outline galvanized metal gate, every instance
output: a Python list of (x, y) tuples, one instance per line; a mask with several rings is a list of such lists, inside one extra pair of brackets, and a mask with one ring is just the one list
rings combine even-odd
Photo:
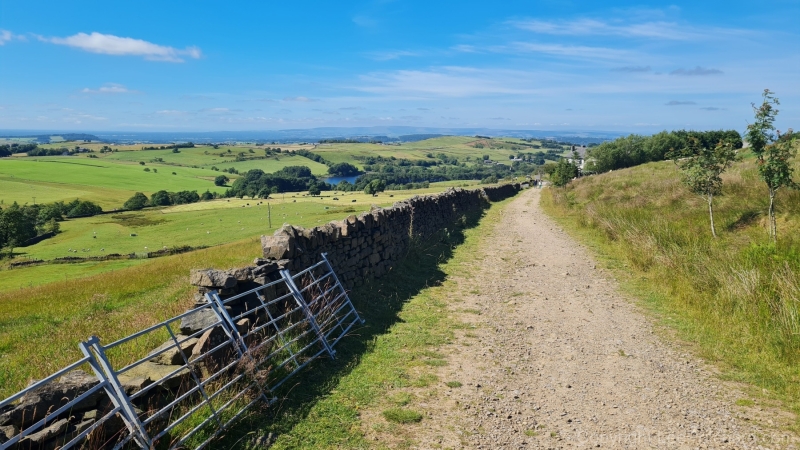
[[(0, 426), (7, 424), (5, 436), (0, 432), (0, 450), (48, 448), (70, 449), (123, 448), (204, 448), (257, 402), (274, 403), (275, 391), (300, 370), (320, 356), (335, 358), (335, 346), (355, 326), (363, 323), (324, 253), (321, 261), (296, 274), (283, 269), (280, 279), (223, 300), (214, 290), (206, 294), (207, 303), (182, 314), (112, 343), (104, 345), (95, 336), (79, 345), (84, 357), (67, 367), (0, 402)], [(140, 354), (147, 345), (164, 338), (168, 341), (143, 357), (130, 362), (130, 355)]]

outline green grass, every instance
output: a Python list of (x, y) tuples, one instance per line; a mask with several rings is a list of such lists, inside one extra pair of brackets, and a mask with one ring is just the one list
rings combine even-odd
[(245, 172), (252, 169), (259, 169), (267, 173), (275, 172), (287, 166), (304, 166), (309, 167), (315, 176), (323, 178), (328, 176), (328, 166), (318, 163), (302, 156), (281, 156), (265, 159), (253, 160), (215, 164), (220, 169), (228, 168), (232, 167), (241, 172)]
[(97, 274), (117, 270), (142, 264), (148, 261), (144, 259), (137, 259), (133, 260), (118, 260), (63, 264), (51, 264), (13, 269), (0, 270), (0, 292), (5, 292), (43, 285), (54, 282), (91, 276)]
[(188, 283), (189, 269), (201, 267), (225, 268), (246, 265), (260, 252), (260, 246), (257, 238), (189, 253), (150, 260), (146, 263), (86, 277), (52, 282), (41, 286), (0, 293), (0, 398), (4, 398), (21, 388), (32, 378), (40, 379), (82, 356), (76, 344), (92, 335), (98, 335), (105, 344), (183, 312), (193, 301), (193, 289)]
[[(263, 148), (252, 148), (253, 153), (249, 152), (250, 148), (223, 146), (216, 150), (210, 147), (200, 147), (185, 149), (181, 149), (180, 153), (174, 153), (170, 150), (153, 150), (120, 152), (97, 155), (101, 160), (134, 163), (144, 162), (148, 164), (156, 164), (152, 162), (158, 158), (163, 159), (163, 164), (210, 169), (213, 165), (220, 169), (234, 168), (239, 171), (246, 171), (252, 169), (260, 169), (267, 173), (274, 172), (288, 166), (304, 165), (310, 168), (315, 175), (327, 175), (327, 166), (313, 161), (301, 156), (279, 154), (265, 159), (254, 159), (242, 161), (236, 161), (237, 154), (243, 153), (246, 158), (265, 156)], [(231, 153), (226, 152), (231, 149)]]
[(421, 413), (411, 410), (399, 408), (391, 408), (382, 412), (382, 414), (387, 421), (395, 423), (404, 424), (416, 423), (421, 421), (423, 417)]
[[(219, 173), (211, 170), (169, 166), (158, 164), (147, 164), (151, 171), (146, 173), (139, 164), (124, 164), (98, 159), (80, 157), (0, 158), (0, 199), (5, 205), (15, 201), (19, 203), (32, 203), (35, 195), (37, 203), (42, 203), (79, 198), (97, 202), (106, 209), (121, 208), (123, 202), (135, 192), (143, 192), (148, 195), (158, 190), (176, 191), (189, 190), (222, 192), (227, 188), (214, 186), (213, 180)], [(151, 172), (156, 168), (158, 173)], [(28, 190), (25, 185), (32, 186)]]
[(457, 381), (450, 381), (446, 383), (447, 386), (451, 388), (458, 388), (462, 386), (462, 383)]
[[(270, 234), (285, 223), (308, 227), (315, 226), (368, 210), (373, 205), (386, 206), (414, 195), (443, 191), (444, 186), (435, 186), (427, 189), (408, 191), (394, 191), (380, 194), (375, 197), (360, 192), (335, 194), (327, 191), (325, 197), (311, 197), (298, 193), (280, 195), (274, 200), (223, 199), (169, 207), (67, 220), (61, 223), (61, 234), (31, 246), (17, 249), (15, 253), (23, 257), (47, 260), (69, 256), (86, 257), (113, 254), (145, 253), (166, 247), (187, 246), (197, 247), (218, 245), (264, 234)], [(269, 226), (268, 202), (273, 226)], [(333, 200), (334, 195), (341, 200)]]
[(680, 184), (676, 167), (670, 162), (654, 163), (577, 180), (564, 189), (545, 190), (541, 201), (545, 210), (579, 238), (595, 248), (635, 295), (683, 340), (694, 343), (701, 356), (722, 365), (725, 378), (757, 385), (767, 397), (781, 400), (793, 411), (800, 412), (800, 247), (800, 191), (780, 191), (777, 200), (779, 244), (776, 248), (768, 242), (765, 215), (768, 199), (763, 184), (757, 179), (754, 161), (749, 158), (733, 167), (724, 177), (724, 196), (716, 198), (715, 219), (720, 238), (711, 238), (706, 204)]

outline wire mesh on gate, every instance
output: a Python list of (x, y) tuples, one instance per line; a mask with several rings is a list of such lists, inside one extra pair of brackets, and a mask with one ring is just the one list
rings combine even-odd
[(85, 357), (49, 377), (0, 402), (0, 450), (132, 448), (203, 448), (260, 399), (272, 403), (276, 390), (293, 375), (321, 355), (334, 356), (333, 348), (351, 328), (362, 321), (324, 254), (322, 261), (295, 275), (283, 270), (279, 279), (223, 300), (215, 290), (206, 294), (207, 303), (106, 346), (95, 337), (79, 345)]

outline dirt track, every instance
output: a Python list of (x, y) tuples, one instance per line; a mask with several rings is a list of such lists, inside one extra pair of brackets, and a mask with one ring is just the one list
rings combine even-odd
[(701, 448), (797, 448), (796, 437), (777, 428), (789, 418), (770, 408), (736, 406), (735, 401), (746, 396), (732, 386), (715, 378), (707, 364), (654, 334), (652, 322), (619, 292), (609, 275), (596, 267), (588, 252), (561, 231), (538, 207), (540, 190), (527, 190), (505, 208), (503, 224), (496, 226), (482, 246), (485, 255), (475, 257), (484, 275), (479, 279), (455, 279), (460, 290), (452, 294), (463, 301), (449, 305), (453, 313), (476, 328), (459, 332), (454, 343), (439, 349), (449, 362), (437, 373), (442, 381), (457, 380), (464, 384), (421, 406), (427, 413), (424, 422), (414, 426), (419, 448), (662, 448), (666, 449)]

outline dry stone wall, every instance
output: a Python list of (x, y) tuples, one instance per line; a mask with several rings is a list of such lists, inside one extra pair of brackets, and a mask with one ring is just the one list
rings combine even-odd
[(263, 257), (256, 259), (253, 266), (225, 271), (209, 269), (193, 271), (191, 281), (199, 287), (198, 300), (202, 302), (202, 295), (209, 290), (218, 290), (223, 298), (252, 287), (252, 283), (263, 284), (277, 278), (278, 269), (298, 271), (320, 260), (320, 254), (325, 253), (344, 286), (349, 289), (360, 285), (370, 278), (378, 278), (388, 273), (416, 242), (423, 242), (442, 230), (454, 227), (464, 216), (481, 212), (492, 202), (499, 201), (517, 194), (522, 187), (518, 184), (507, 184), (499, 186), (470, 190), (455, 188), (436, 195), (418, 196), (399, 202), (388, 208), (374, 208), (370, 211), (312, 228), (285, 225), (271, 236), (262, 236)]

